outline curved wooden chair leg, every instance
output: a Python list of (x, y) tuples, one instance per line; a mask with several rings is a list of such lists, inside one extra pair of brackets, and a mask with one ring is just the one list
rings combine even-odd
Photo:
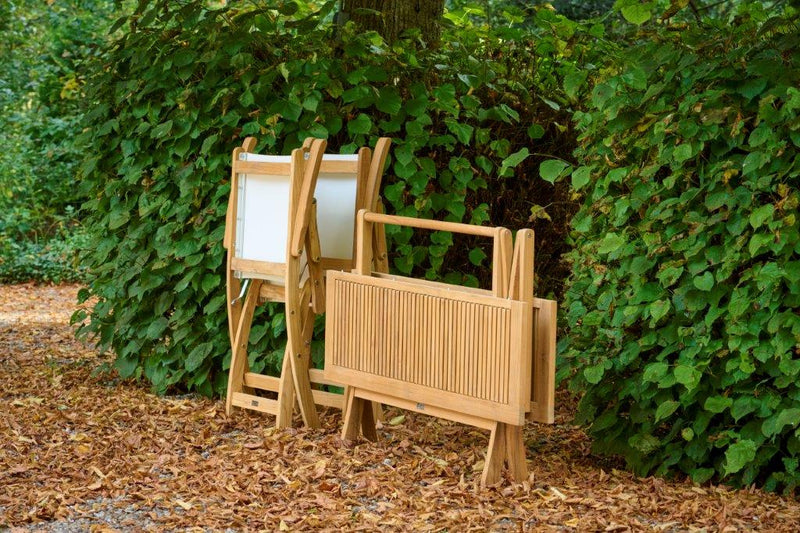
[(294, 409), (295, 399), (295, 395), (294, 380), (289, 377), (292, 371), (291, 366), (291, 352), (289, 343), (287, 342), (281, 370), (281, 377), (278, 389), (278, 411), (276, 417), (276, 428), (281, 429), (291, 427)]
[(247, 349), (253, 316), (258, 299), (261, 284), (261, 280), (254, 280), (247, 294), (241, 311), (232, 344), (232, 354), (226, 399), (226, 414), (231, 415), (233, 397), (234, 393), (243, 392), (244, 388), (244, 375), (248, 370)]
[(286, 354), (289, 358), (291, 372), (281, 379), (293, 379), (295, 396), (299, 404), (299, 408), (305, 425), (311, 428), (319, 428), (320, 424), (313, 398), (309, 376), (310, 358), (310, 341), (313, 333), (314, 319), (314, 314), (310, 304), (311, 294), (311, 284), (307, 281), (299, 291), (289, 291), (286, 308), (287, 314), (288, 349)]

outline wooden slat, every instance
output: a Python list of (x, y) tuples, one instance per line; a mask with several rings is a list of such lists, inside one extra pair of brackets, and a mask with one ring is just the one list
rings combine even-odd
[(262, 300), (276, 302), (281, 302), (285, 301), (285, 287), (282, 285), (276, 285), (272, 283), (264, 283), (260, 286), (259, 293), (259, 298)]
[(344, 405), (344, 396), (341, 394), (326, 392), (327, 391), (312, 390), (313, 399), (315, 404), (318, 405), (335, 408), (342, 409)]
[(232, 399), (232, 404), (235, 406), (258, 411), (273, 415), (277, 414), (278, 410), (278, 401), (243, 393), (234, 393)]
[(320, 369), (309, 369), (309, 377), (311, 382), (313, 383), (330, 386), (343, 387), (341, 383), (333, 381), (326, 379), (324, 374), (324, 370)]
[(279, 390), (280, 382), (280, 378), (272, 376), (249, 372), (244, 374), (244, 385), (257, 389), (277, 392)]
[(556, 339), (557, 311), (557, 302), (550, 300), (539, 300), (543, 303), (541, 308), (535, 311), (534, 330), (533, 369), (531, 406), (528, 418), (533, 421), (544, 423), (554, 423), (554, 407)]
[(331, 270), (350, 271), (353, 267), (353, 261), (349, 259), (334, 258), (322, 257), (320, 261), (321, 268), (325, 271), (326, 270)]
[(233, 171), (238, 174), (260, 175), (277, 176), (282, 176), (289, 175), (290, 171), (290, 162), (242, 161), (237, 159), (233, 161)]
[(485, 429), (491, 429), (495, 423), (493, 420), (454, 410), (438, 407), (434, 405), (420, 403), (372, 390), (353, 387), (355, 396), (367, 400), (382, 403), (411, 411), (417, 412)]
[[(445, 288), (449, 285), (438, 282), (401, 276), (394, 274), (379, 272), (373, 272), (372, 277), (380, 279), (405, 282), (423, 287), (428, 287), (440, 289), (444, 286)], [(460, 292), (479, 295), (487, 296), (491, 297), (493, 294), (491, 290), (472, 287), (467, 287), (459, 285), (452, 285), (453, 289)]]
[(343, 161), (341, 160), (337, 161), (327, 160), (323, 157), (319, 172), (329, 174), (356, 174), (359, 167), (359, 160)]
[(421, 219), (392, 215), (379, 214), (374, 212), (365, 212), (365, 219), (367, 222), (396, 225), (438, 231), (446, 231), (477, 236), (494, 237), (496, 229), (492, 227), (477, 226), (473, 225), (451, 222), (426, 219)]
[(234, 257), (231, 262), (231, 267), (234, 271), (241, 272), (249, 272), (269, 276), (281, 277), (285, 275), (286, 269), (286, 264), (282, 263), (276, 263), (238, 258)]

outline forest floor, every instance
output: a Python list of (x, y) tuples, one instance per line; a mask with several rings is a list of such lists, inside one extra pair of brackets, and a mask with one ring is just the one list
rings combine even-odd
[(507, 484), (481, 489), (478, 482), (489, 435), (482, 430), (389, 409), (378, 445), (364, 442), (348, 447), (339, 439), (340, 412), (324, 412), (322, 430), (275, 430), (273, 418), (239, 411), (228, 418), (221, 402), (193, 396), (157, 397), (146, 387), (96, 370), (110, 359), (75, 339), (68, 320), (75, 306), (76, 286), (0, 285), (0, 531), (280, 530), (541, 531), (800, 531), (800, 502), (797, 498), (714, 485), (697, 486), (687, 481), (636, 477), (620, 469), (620, 464), (593, 456), (586, 433), (570, 423), (574, 403), (561, 394), (555, 426), (530, 425), (524, 430), (530, 478), (521, 484)]

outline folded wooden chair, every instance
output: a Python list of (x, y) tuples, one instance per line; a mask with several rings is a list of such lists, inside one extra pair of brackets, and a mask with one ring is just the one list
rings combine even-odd
[[(518, 231), (512, 253), (512, 235), (508, 229), (415, 219), (363, 211), (359, 213), (356, 268), (354, 272), (329, 272), (327, 282), (325, 377), (346, 384), (343, 439), (355, 439), (361, 431), (370, 441), (377, 438), (369, 402), (379, 402), (491, 430), (489, 446), (481, 480), (483, 485), (497, 482), (506, 462), (511, 477), (521, 481), (528, 477), (521, 431), (526, 418), (545, 423), (553, 423), (556, 302), (533, 297), (534, 233), (528, 229)], [(374, 272), (371, 268), (371, 234), (384, 224), (390, 224), (488, 237), (494, 240), (492, 290), (482, 290)]]
[[(352, 268), (354, 253), (355, 213), (362, 208), (380, 209), (378, 195), (384, 162), (388, 153), (389, 139), (379, 139), (374, 155), (367, 147), (352, 155), (325, 155), (326, 141), (309, 139), (289, 156), (254, 155), (255, 138), (247, 138), (241, 147), (234, 150), (232, 161), (231, 194), (228, 207), (224, 243), (228, 255), (226, 274), (229, 329), (232, 351), (225, 411), (230, 414), (234, 406), (277, 415), (277, 427), (290, 427), (296, 403), (305, 424), (310, 427), (320, 427), (315, 404), (342, 408), (342, 395), (312, 389), (311, 383), (328, 384), (321, 371), (310, 368), (310, 343), (315, 315), (324, 312), (324, 271), (328, 268)], [(249, 372), (247, 347), (256, 306), (265, 302), (284, 302), (288, 338), (280, 377)], [(373, 243), (376, 270), (387, 269), (385, 236), (375, 233)], [(255, 389), (277, 393), (277, 400), (256, 395)]]

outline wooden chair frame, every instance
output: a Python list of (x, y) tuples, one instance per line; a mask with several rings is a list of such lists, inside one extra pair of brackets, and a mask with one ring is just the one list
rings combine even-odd
[[(512, 234), (507, 228), (493, 228), (386, 215), (365, 211), (359, 212), (356, 267), (353, 273), (329, 272), (327, 284), (329, 308), (326, 318), (326, 378), (346, 384), (343, 439), (353, 440), (361, 433), (370, 440), (377, 440), (370, 401), (382, 403), (488, 429), (491, 435), (481, 482), (488, 485), (498, 481), (505, 463), (512, 478), (523, 481), (527, 476), (522, 430), (526, 418), (545, 423), (553, 423), (556, 302), (533, 297), (534, 235), (532, 229), (519, 230), (512, 253)], [(372, 234), (386, 224), (488, 237), (494, 239), (492, 290), (474, 289), (372, 272)]]
[[(338, 385), (324, 378), (323, 371), (311, 368), (310, 347), (315, 315), (325, 311), (324, 271), (329, 268), (352, 268), (354, 257), (325, 257), (321, 246), (317, 217), (318, 206), (314, 195), (319, 176), (325, 173), (356, 173), (355, 213), (361, 208), (381, 209), (378, 195), (383, 168), (391, 140), (384, 138), (378, 140), (374, 155), (369, 148), (362, 148), (352, 162), (324, 155), (326, 141), (310, 138), (288, 158), (277, 158), (280, 162), (250, 161), (242, 154), (253, 154), (257, 139), (247, 137), (241, 147), (234, 149), (232, 159), (231, 190), (227, 213), (224, 245), (227, 251), (226, 275), (228, 319), (232, 351), (225, 410), (230, 415), (234, 406), (276, 415), (276, 426), (282, 428), (291, 426), (294, 406), (298, 404), (304, 425), (315, 428), (320, 426), (316, 405), (343, 408), (343, 395), (313, 389), (311, 384)], [(286, 258), (282, 263), (248, 260), (237, 255), (237, 227), (240, 175), (289, 175), (289, 213)], [(250, 372), (247, 357), (247, 347), (256, 306), (266, 302), (283, 302), (286, 307), (286, 326), (288, 338), (280, 376), (276, 377)], [(385, 234), (376, 233), (373, 238), (374, 261), (376, 270), (387, 270)], [(277, 400), (256, 395), (254, 389), (276, 392)]]

